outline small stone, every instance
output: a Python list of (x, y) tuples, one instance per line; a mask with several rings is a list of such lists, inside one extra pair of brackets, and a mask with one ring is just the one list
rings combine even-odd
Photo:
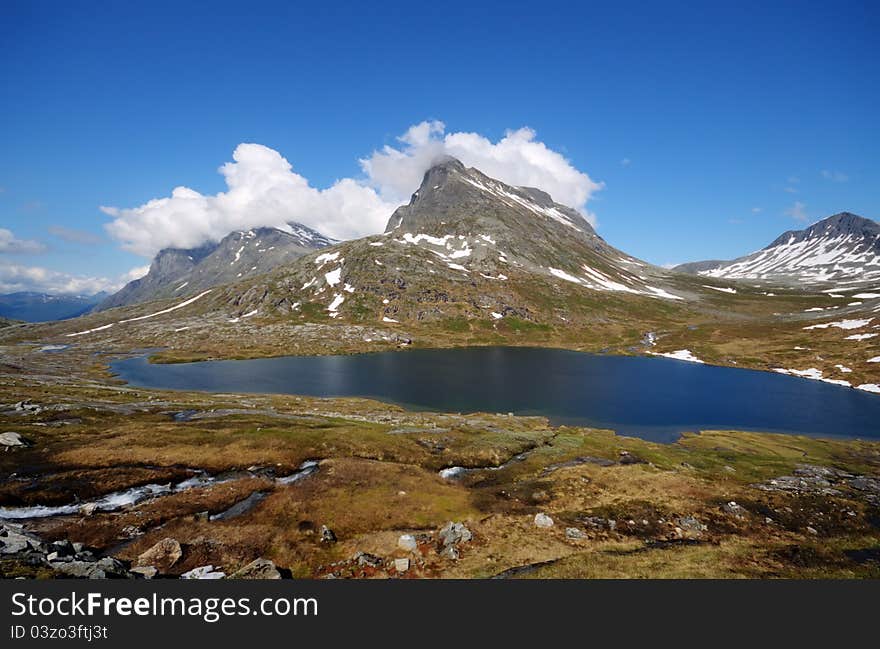
[(543, 513), (537, 513), (534, 518), (534, 523), (536, 527), (543, 528), (549, 528), (554, 526), (554, 522), (552, 518), (547, 515)]
[(734, 501), (731, 501), (726, 503), (722, 506), (722, 510), (727, 513), (735, 516), (738, 518), (744, 518), (745, 514), (747, 514), (747, 510), (743, 507)]
[(381, 557), (367, 553), (358, 551), (354, 558), (357, 562), (359, 566), (365, 567), (364, 566), (376, 568), (381, 568), (384, 562)]
[(569, 527), (565, 529), (565, 534), (566, 538), (573, 540), (582, 540), (588, 537), (582, 530), (573, 527)]
[(407, 558), (398, 558), (394, 560), (395, 569), (398, 573), (402, 573), (408, 571), (410, 566), (410, 560)]
[(807, 533), (811, 534), (812, 535), (818, 535), (818, 531), (814, 528), (811, 526), (807, 526), (806, 529)]
[(210, 580), (223, 579), (226, 575), (221, 571), (215, 570), (213, 565), (209, 565), (211, 564), (195, 568), (180, 575), (180, 579)]
[(418, 544), (416, 538), (411, 534), (404, 534), (399, 537), (397, 544), (398, 548), (405, 551), (411, 552), (415, 552), (418, 548)]
[(455, 561), (459, 560), (460, 554), (457, 548), (453, 544), (445, 547), (440, 553), (441, 557)]

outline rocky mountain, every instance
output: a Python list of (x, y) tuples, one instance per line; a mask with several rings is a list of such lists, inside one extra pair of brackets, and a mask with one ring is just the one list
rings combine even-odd
[(762, 280), (784, 283), (814, 283), (872, 281), (880, 279), (880, 223), (847, 212), (843, 212), (824, 219), (806, 229), (787, 231), (766, 247), (749, 255), (730, 261), (710, 261), (689, 263), (678, 266), (673, 270), (717, 278)]
[(678, 302), (684, 300), (688, 289), (680, 287), (682, 277), (640, 261), (608, 245), (578, 211), (554, 202), (548, 194), (533, 188), (510, 186), (450, 158), (430, 168), (408, 204), (394, 211), (383, 234), (345, 242), (287, 264), (259, 281), (236, 284), (212, 295), (210, 301), (222, 300), (243, 315), (297, 313), (349, 320), (390, 322), (415, 321), (426, 323), (464, 317), (492, 322), (511, 317), (525, 322), (561, 318), (583, 306), (577, 299), (549, 298), (554, 291), (576, 291), (586, 300), (588, 295), (612, 295), (645, 299), (651, 302)]
[(67, 319), (77, 317), (90, 311), (99, 303), (107, 297), (105, 293), (85, 296), (57, 295), (35, 292), (17, 292), (0, 295), (0, 316), (15, 320), (31, 322), (42, 322)]
[(287, 230), (266, 227), (230, 233), (218, 243), (209, 243), (193, 249), (163, 249), (155, 257), (146, 276), (130, 282), (119, 291), (101, 302), (95, 310), (100, 310), (166, 298), (190, 295), (218, 285), (233, 282), (267, 272), (315, 250), (336, 242), (303, 225), (290, 223)]

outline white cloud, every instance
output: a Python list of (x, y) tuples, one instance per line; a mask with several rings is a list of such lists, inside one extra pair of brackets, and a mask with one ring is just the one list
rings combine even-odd
[(630, 158), (626, 157), (625, 156), (622, 160), (621, 158), (620, 164), (621, 166), (626, 167), (630, 166), (632, 162)]
[(796, 201), (793, 205), (784, 212), (784, 214), (798, 221), (805, 221), (809, 218), (806, 212), (806, 204), (800, 201)]
[(753, 207), (752, 209), (751, 207), (751, 212), (755, 214), (759, 213), (763, 210), (762, 209), (761, 207)]
[(53, 294), (78, 295), (90, 295), (103, 291), (114, 292), (120, 289), (124, 284), (145, 274), (149, 266), (136, 268), (116, 278), (77, 276), (40, 267), (4, 263), (0, 262), (0, 293), (10, 293), (24, 291), (29, 291)]
[(24, 240), (16, 238), (14, 234), (9, 229), (0, 228), (0, 253), (17, 254), (23, 254), (40, 253), (46, 251), (46, 246), (38, 241), (30, 240)]
[(369, 178), (369, 182), (388, 200), (400, 200), (412, 193), (419, 185), (425, 172), (443, 156), (453, 156), (469, 167), (475, 167), (487, 175), (512, 185), (537, 187), (549, 193), (555, 201), (575, 208), (590, 220), (596, 221), (586, 209), (586, 203), (594, 193), (602, 188), (602, 184), (595, 182), (585, 173), (578, 170), (563, 156), (536, 139), (536, 132), (527, 127), (507, 132), (504, 137), (494, 143), (480, 134), (463, 132), (446, 133), (444, 124), (438, 120), (414, 125), (399, 139), (401, 147), (386, 146), (361, 161), (361, 166)]
[(242, 143), (234, 150), (232, 161), (219, 168), (229, 188), (215, 195), (205, 195), (186, 187), (175, 187), (170, 197), (154, 199), (143, 205), (133, 208), (102, 207), (114, 220), (106, 226), (108, 233), (123, 244), (124, 249), (149, 258), (164, 247), (195, 247), (207, 241), (217, 241), (234, 230), (265, 226), (280, 227), (290, 221), (300, 222), (334, 238), (344, 239), (382, 230), (395, 205), (383, 201), (372, 188), (352, 179), (341, 179), (327, 189), (320, 190), (310, 186), (307, 179), (294, 172), (289, 162), (276, 151), (262, 145)]
[(183, 185), (174, 189), (169, 197), (155, 199), (134, 208), (101, 207), (114, 220), (105, 227), (111, 236), (121, 242), (124, 249), (149, 258), (164, 247), (191, 247), (219, 239), (232, 231), (261, 226), (281, 227), (289, 221), (300, 222), (336, 239), (349, 239), (383, 231), (390, 214), (417, 189), (426, 170), (444, 155), (451, 155), (493, 177), (511, 184), (537, 187), (551, 194), (555, 200), (580, 210), (588, 219), (592, 218), (585, 206), (591, 195), (602, 187), (560, 155), (535, 138), (535, 132), (527, 128), (509, 132), (496, 143), (476, 133), (447, 133), (441, 121), (414, 124), (399, 140), (399, 148), (387, 146), (359, 162), (366, 176), (360, 179), (344, 178), (325, 189), (312, 188), (307, 179), (293, 171), (291, 164), (278, 152), (263, 145), (243, 143), (236, 147), (232, 161), (219, 168), (228, 189), (215, 195), (204, 195)]
[(833, 182), (843, 183), (848, 181), (849, 179), (848, 175), (842, 172), (836, 171), (826, 170), (822, 170), (821, 173), (822, 177)]

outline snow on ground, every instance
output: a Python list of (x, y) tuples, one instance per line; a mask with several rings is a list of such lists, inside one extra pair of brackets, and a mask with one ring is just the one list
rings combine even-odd
[(652, 355), (661, 356), (678, 360), (699, 363), (705, 363), (695, 356), (690, 350), (683, 349), (675, 351), (663, 353), (649, 352)]
[(78, 336), (111, 328), (115, 324), (120, 324), (148, 319), (171, 312), (189, 305), (196, 301), (208, 293), (213, 289), (209, 289), (196, 296), (186, 300), (174, 306), (147, 315), (121, 320), (116, 323), (112, 323), (84, 331), (67, 334), (68, 337)]
[(860, 384), (862, 385), (856, 386), (856, 390), (857, 389), (869, 392), (876, 393), (880, 394), (880, 385), (876, 384)]
[(345, 283), (343, 287), (343, 290), (350, 293), (354, 293), (355, 289), (354, 287), (347, 283)]
[(848, 373), (852, 372), (852, 370), (844, 365), (838, 364), (834, 366), (844, 373)]
[(390, 323), (398, 323), (398, 321), (394, 319), (384, 316), (382, 319), (383, 322)]
[(330, 312), (330, 316), (334, 318), (338, 316), (338, 309), (340, 305), (344, 302), (345, 298), (340, 294), (336, 294), (332, 302), (328, 306), (328, 311)]
[(459, 264), (452, 263), (448, 263), (447, 266), (452, 269), (458, 270), (466, 272), (469, 272), (467, 268)]
[(243, 318), (248, 318), (253, 316), (257, 314), (259, 309), (255, 309), (241, 316)]
[[(817, 380), (828, 383), (845, 387), (853, 387), (847, 380), (824, 378), (822, 371), (816, 368), (811, 368), (804, 370), (774, 368), (773, 371), (778, 373), (800, 377), (813, 380)], [(836, 365), (843, 372), (850, 372), (851, 370), (841, 365)]]
[(582, 282), (580, 279), (567, 273), (564, 271), (550, 267), (549, 270), (551, 274), (561, 279), (574, 283), (581, 284)]
[(706, 288), (707, 288), (721, 292), (732, 294), (736, 294), (737, 290), (733, 288), (719, 287), (708, 285), (701, 285)]
[(239, 261), (242, 252), (245, 246), (246, 245), (243, 245), (236, 251), (234, 260), (229, 264), (232, 265)]
[(67, 337), (71, 337), (83, 335), (98, 331), (105, 330), (114, 326), (115, 323), (111, 323), (106, 325), (87, 330), (75, 333), (67, 334)]
[(313, 262), (317, 265), (322, 265), (328, 262), (338, 260), (340, 253), (338, 251), (331, 253), (323, 253), (318, 256)]
[(874, 319), (872, 317), (867, 319), (852, 319), (813, 325), (802, 328), (805, 330), (822, 329), (833, 327), (847, 330), (856, 329), (866, 326)]
[(852, 296), (853, 298), (860, 299), (871, 299), (880, 298), (880, 293), (860, 293)]
[(325, 279), (328, 285), (332, 287), (339, 283), (341, 280), (341, 275), (342, 267), (336, 269), (325, 274)]
[(368, 245), (375, 247), (380, 247), (384, 245), (384, 242), (372, 242)]
[(871, 363), (880, 363), (880, 356), (876, 356), (867, 360), (866, 362)]
[(182, 284), (175, 289), (174, 288), (175, 292), (179, 291), (188, 285), (188, 281)]
[(855, 340), (857, 341), (869, 339), (877, 336), (879, 334), (873, 333), (866, 333), (864, 334), (856, 334), (850, 335), (845, 337), (845, 340)]
[(492, 318), (496, 319), (500, 319), (504, 316), (502, 314), (495, 312), (491, 312), (490, 314)]
[(410, 233), (404, 233), (402, 236), (403, 242), (417, 245), (423, 240), (436, 246), (441, 247), (446, 247), (448, 241), (454, 237), (454, 235), (448, 234), (442, 237), (435, 237), (427, 234), (421, 233), (417, 235), (413, 235)]

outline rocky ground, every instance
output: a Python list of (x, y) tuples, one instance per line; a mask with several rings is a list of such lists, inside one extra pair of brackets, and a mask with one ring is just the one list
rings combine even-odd
[(543, 419), (484, 413), (467, 415), (411, 412), (369, 400), (172, 392), (127, 388), (107, 377), (103, 359), (75, 347), (58, 353), (20, 345), (4, 348), (0, 381), (0, 573), (7, 577), (208, 578), (235, 577), (385, 578), (668, 577), (880, 577), (880, 444), (724, 431), (686, 435), (675, 444), (661, 445), (591, 429), (551, 426)]

